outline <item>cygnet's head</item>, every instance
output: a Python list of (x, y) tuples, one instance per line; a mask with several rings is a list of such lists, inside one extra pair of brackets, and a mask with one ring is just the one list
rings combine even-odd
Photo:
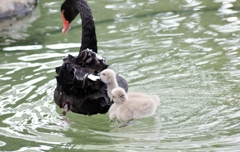
[(112, 95), (112, 96), (114, 103), (122, 103), (128, 100), (127, 95), (124, 89), (120, 87), (117, 87), (115, 88), (111, 91)]
[(100, 74), (101, 81), (107, 84), (111, 82), (112, 82), (113, 78), (114, 80), (116, 76), (116, 73), (111, 69), (107, 69), (103, 70)]

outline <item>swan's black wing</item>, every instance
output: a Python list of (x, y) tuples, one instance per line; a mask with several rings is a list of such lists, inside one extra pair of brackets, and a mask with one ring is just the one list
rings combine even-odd
[[(83, 56), (81, 62), (76, 62), (76, 58), (70, 55), (63, 60), (64, 62), (62, 66), (56, 68), (56, 72), (59, 76), (56, 76), (57, 86), (54, 92), (54, 99), (56, 104), (61, 108), (67, 103), (70, 111), (81, 114), (87, 115), (91, 115), (101, 113), (106, 113), (111, 105), (112, 104), (107, 94), (107, 86), (102, 81), (89, 79), (88, 76), (92, 74), (97, 76), (100, 72), (108, 67), (105, 61), (96, 54), (96, 53), (89, 50), (84, 50)], [(119, 86), (124, 88), (127, 92), (128, 86), (126, 80), (118, 75), (116, 75)], [(84, 54), (89, 54), (85, 56)]]
[(128, 84), (126, 80), (122, 77), (117, 74), (116, 76), (118, 85), (123, 88), (127, 93), (128, 91)]
[(64, 83), (64, 81), (58, 81), (59, 78), (57, 78), (57, 86), (54, 92), (54, 99), (57, 105), (62, 109), (65, 104), (69, 104), (68, 105), (69, 110), (75, 113), (87, 115), (91, 115), (100, 113), (101, 114), (106, 113), (111, 105), (110, 100), (107, 95), (106, 89), (106, 85), (101, 82), (102, 81), (91, 82), (91, 85), (95, 86), (95, 88), (73, 88), (74, 85), (69, 85)]

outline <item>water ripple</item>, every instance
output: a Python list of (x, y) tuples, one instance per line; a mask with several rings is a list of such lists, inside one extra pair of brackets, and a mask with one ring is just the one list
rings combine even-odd
[[(236, 9), (239, 5), (236, 0), (216, 0), (211, 2), (194, 0), (176, 1), (161, 1), (153, 0), (141, 1), (105, 0), (100, 3), (96, 1), (89, 1), (96, 21), (96, 27), (98, 35), (98, 42), (99, 54), (104, 57), (114, 70), (126, 78), (129, 83), (129, 91), (137, 91), (152, 94), (157, 94), (160, 98), (161, 104), (154, 116), (146, 119), (135, 120), (125, 128), (118, 128), (119, 124), (110, 122), (107, 114), (105, 115), (85, 116), (69, 113), (66, 118), (61, 116), (62, 109), (56, 106), (53, 100), (53, 93), (56, 85), (54, 68), (62, 64), (62, 59), (69, 54), (77, 55), (80, 45), (80, 32), (72, 28), (68, 35), (60, 36), (61, 32), (55, 33), (50, 31), (61, 29), (62, 21), (59, 12), (60, 2), (47, 2), (43, 0), (40, 5), (43, 9), (40, 20), (33, 24), (32, 31), (26, 34), (37, 38), (30, 40), (22, 41), (13, 46), (4, 46), (1, 57), (0, 90), (0, 135), (5, 138), (0, 139), (0, 146), (2, 150), (29, 151), (86, 150), (93, 151), (97, 149), (101, 151), (200, 151), (238, 151), (240, 142), (239, 125), (239, 84), (240, 72), (239, 67), (240, 55), (238, 51), (240, 47), (239, 22), (239, 13)], [(109, 17), (112, 22), (100, 22)]]

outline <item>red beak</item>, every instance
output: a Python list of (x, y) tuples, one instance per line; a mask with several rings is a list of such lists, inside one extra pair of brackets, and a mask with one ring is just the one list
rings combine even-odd
[(70, 27), (70, 24), (69, 23), (65, 18), (62, 12), (63, 27), (62, 32), (64, 34), (66, 34)]

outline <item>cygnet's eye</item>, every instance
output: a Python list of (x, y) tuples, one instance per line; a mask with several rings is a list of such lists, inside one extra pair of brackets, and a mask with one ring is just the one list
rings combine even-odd
[(105, 76), (105, 73), (103, 73), (101, 74)]

